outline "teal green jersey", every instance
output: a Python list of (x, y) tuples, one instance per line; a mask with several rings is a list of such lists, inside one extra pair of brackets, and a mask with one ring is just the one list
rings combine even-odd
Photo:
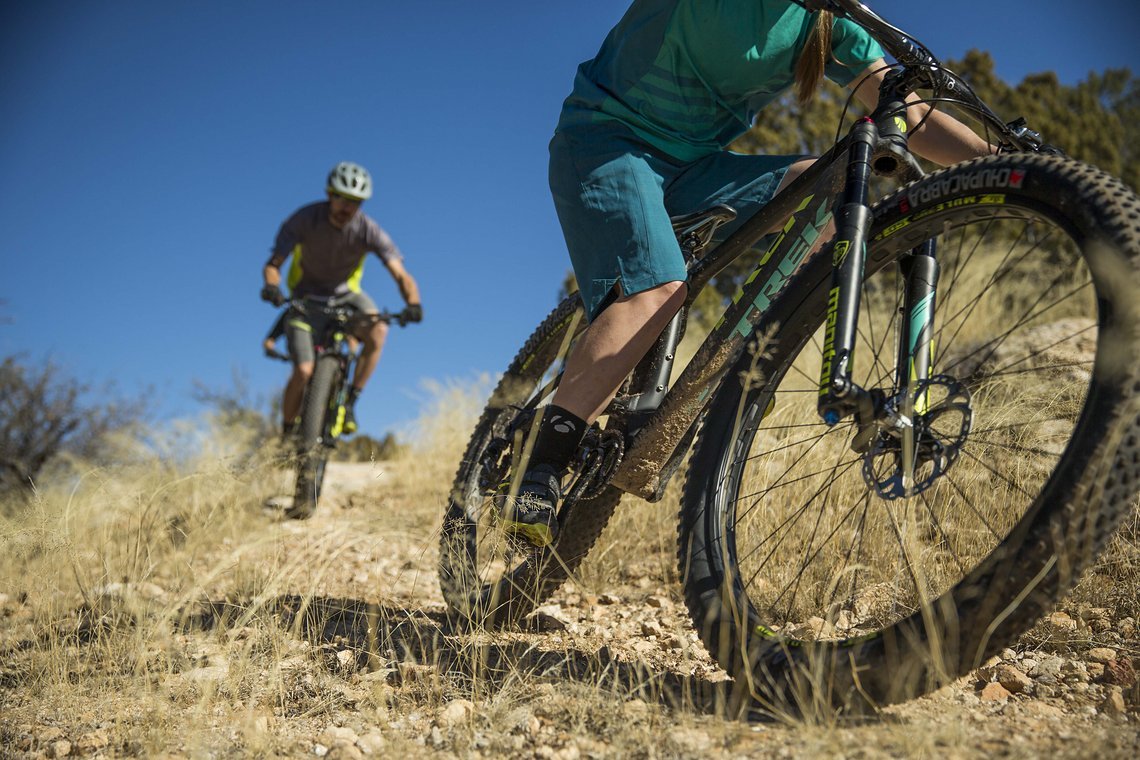
[[(617, 26), (609, 33), (596, 57), (579, 66), (571, 95), (564, 102), (558, 130), (602, 122), (620, 122), (652, 146), (677, 159), (688, 162), (720, 150), (750, 127), (756, 114), (794, 84), (795, 64), (814, 24), (816, 15), (787, 0), (635, 0)], [(884, 53), (863, 28), (847, 20), (837, 20), (833, 27), (832, 61), (825, 68), (827, 78), (846, 86)]]

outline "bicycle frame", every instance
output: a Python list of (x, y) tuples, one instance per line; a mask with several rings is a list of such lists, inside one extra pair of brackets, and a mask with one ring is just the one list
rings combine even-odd
[[(315, 305), (321, 310), (322, 329), (319, 334), (314, 334), (314, 350), (317, 358), (331, 354), (336, 356), (340, 364), (340, 380), (331, 397), (322, 444), (332, 447), (343, 432), (346, 413), (345, 406), (347, 395), (345, 382), (351, 375), (358, 356), (349, 338), (350, 326), (360, 316), (353, 308), (322, 302), (313, 302), (302, 299), (294, 299), (291, 303), (291, 308), (304, 315)], [(379, 321), (389, 322), (400, 317), (384, 310), (373, 318)]]
[[(671, 389), (662, 394), (660, 385), (630, 389), (635, 396), (655, 394), (661, 400), (655, 411), (646, 410), (611, 484), (650, 501), (659, 500), (695, 436), (697, 423), (729, 368), (734, 365), (770, 304), (794, 277), (835, 217), (835, 238), (812, 257), (832, 252), (833, 268), (820, 382), (819, 413), (830, 426), (853, 415), (862, 429), (856, 444), (884, 414), (882, 392), (862, 390), (851, 381), (850, 367), (854, 348), (865, 254), (865, 239), (871, 220), (867, 183), (872, 173), (906, 182), (924, 175), (907, 146), (905, 111), (907, 94), (924, 85), (962, 92), (963, 101), (1012, 149), (1031, 150), (1041, 146), (1040, 136), (1017, 122), (1007, 125), (925, 49), (855, 0), (831, 0), (832, 10), (863, 25), (898, 62), (880, 87), (878, 103), (871, 116), (857, 121), (851, 131), (727, 239), (690, 265), (688, 298), (664, 337), (643, 361), (633, 375), (659, 382), (660, 374), (641, 369), (671, 361), (689, 305), (716, 274), (745, 253), (774, 228), (779, 234)], [(900, 334), (894, 390), (913, 390), (930, 374), (933, 310), (938, 270), (934, 240), (916, 248), (904, 265), (906, 320)], [(913, 442), (913, 431), (903, 443), (904, 472)], [(909, 401), (904, 416), (914, 412)], [(913, 404), (921, 412), (921, 399)]]

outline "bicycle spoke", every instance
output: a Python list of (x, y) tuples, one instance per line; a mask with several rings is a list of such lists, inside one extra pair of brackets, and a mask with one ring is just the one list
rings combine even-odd
[[(759, 544), (745, 555), (740, 557), (738, 561), (742, 563), (749, 558), (773, 536), (785, 526), (799, 518), (819, 495), (825, 489), (829, 486), (830, 480), (809, 497), (806, 502), (802, 505), (779, 525)], [(765, 564), (779, 546), (783, 541), (782, 537), (775, 545), (772, 550), (761, 565)], [(838, 473), (837, 477), (845, 472), (859, 460), (855, 460), (847, 465), (842, 472)], [(738, 518), (735, 523), (739, 525), (740, 521)]]

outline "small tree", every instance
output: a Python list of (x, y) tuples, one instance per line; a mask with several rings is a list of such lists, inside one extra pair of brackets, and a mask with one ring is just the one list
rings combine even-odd
[(98, 461), (107, 435), (136, 423), (142, 416), (142, 402), (105, 401), (96, 404), (89, 401), (90, 388), (65, 374), (54, 362), (48, 361), (37, 368), (29, 367), (21, 357), (9, 356), (0, 361), (0, 495), (30, 492), (45, 466), (62, 453)]

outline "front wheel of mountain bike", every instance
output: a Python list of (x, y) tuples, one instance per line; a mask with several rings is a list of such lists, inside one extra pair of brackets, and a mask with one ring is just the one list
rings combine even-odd
[(308, 519), (314, 514), (320, 495), (330, 449), (324, 438), (335, 394), (343, 381), (343, 372), (339, 358), (331, 353), (318, 357), (311, 379), (305, 393), (300, 424), (294, 501), (286, 516), (295, 519)]
[[(726, 696), (728, 709), (800, 714), (816, 709), (862, 711), (916, 696), (969, 672), (1015, 639), (1054, 606), (1095, 558), (1135, 503), (1140, 480), (1140, 220), (1140, 200), (1119, 181), (1068, 158), (1014, 154), (981, 159), (940, 171), (891, 195), (874, 207), (852, 379), (865, 389), (882, 388), (900, 409), (910, 403), (918, 462), (909, 489), (900, 489), (901, 448), (891, 430), (882, 430), (861, 453), (852, 449), (855, 425), (849, 418), (829, 428), (816, 412), (831, 272), (830, 252), (814, 257), (774, 301), (745, 354), (723, 382), (704, 421), (684, 492), (679, 537), (686, 601), (702, 641), (735, 681)], [(934, 304), (934, 363), (930, 379), (893, 392), (899, 323), (916, 315), (902, 313), (900, 266), (914, 247), (937, 235), (941, 274)]]
[(567, 499), (559, 509), (559, 534), (553, 545), (539, 549), (504, 533), (498, 526), (500, 500), (512, 494), (512, 478), (522, 471), (536, 425), (532, 425), (556, 389), (565, 357), (584, 323), (580, 299), (575, 295), (564, 300), (534, 331), (501, 378), (472, 435), (457, 472), (441, 530), (440, 565), (441, 590), (451, 612), (464, 623), (485, 628), (515, 624), (549, 596), (577, 569), (609, 520), (621, 497), (620, 490), (607, 486), (578, 500)]

